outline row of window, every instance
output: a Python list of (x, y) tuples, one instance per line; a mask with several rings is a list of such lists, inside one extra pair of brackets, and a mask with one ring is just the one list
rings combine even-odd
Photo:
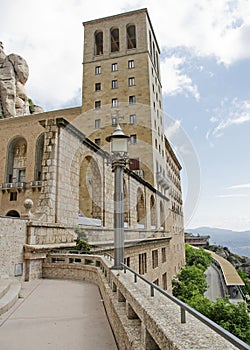
[[(110, 51), (113, 52), (119, 52), (120, 48), (120, 32), (119, 28), (111, 28), (110, 31)], [(136, 29), (135, 25), (129, 25), (126, 27), (127, 41), (126, 45), (127, 49), (135, 49), (136, 47)], [(103, 31), (98, 29), (95, 33), (95, 55), (103, 55), (104, 49)]]
[[(136, 124), (136, 114), (131, 114), (129, 117), (129, 124), (133, 124), (132, 125)], [(95, 129), (97, 129), (101, 127), (101, 119), (95, 119)], [(112, 123), (111, 121), (112, 126), (116, 126), (117, 124), (117, 119), (116, 117), (112, 117)]]
[[(147, 253), (143, 253), (139, 254), (139, 274), (146, 274), (147, 272)], [(156, 249), (152, 251), (152, 268), (154, 269), (158, 267), (159, 265), (159, 256), (158, 249)], [(165, 263), (167, 259), (166, 256), (166, 248), (164, 247), (162, 248), (161, 249), (161, 263)]]
[[(128, 80), (128, 86), (135, 86), (135, 77), (129, 77)], [(111, 88), (113, 89), (117, 89), (118, 87), (118, 80), (116, 79), (117, 80), (112, 80), (111, 83)], [(95, 84), (95, 91), (100, 91), (102, 90), (102, 86), (100, 82), (96, 83)]]
[[(133, 60), (128, 60), (128, 69), (132, 69), (135, 68), (135, 61)], [(95, 66), (95, 74), (98, 75), (102, 74), (102, 68), (99, 64), (98, 66)], [(115, 72), (118, 71), (118, 63), (112, 63), (111, 66), (111, 72)]]
[[(132, 104), (136, 104), (136, 97), (135, 95), (131, 95), (130, 97), (129, 95), (128, 101), (130, 105)], [(111, 107), (118, 107), (118, 98), (112, 98), (111, 103)], [(101, 100), (96, 100), (94, 103), (94, 108), (96, 109), (100, 109), (101, 107)]]

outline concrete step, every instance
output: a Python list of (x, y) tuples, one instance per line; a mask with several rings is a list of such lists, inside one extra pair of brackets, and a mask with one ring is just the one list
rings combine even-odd
[(0, 315), (1, 315), (9, 310), (15, 303), (18, 300), (20, 291), (21, 289), (21, 283), (17, 281), (9, 281), (10, 283), (9, 287), (5, 294), (0, 298)]

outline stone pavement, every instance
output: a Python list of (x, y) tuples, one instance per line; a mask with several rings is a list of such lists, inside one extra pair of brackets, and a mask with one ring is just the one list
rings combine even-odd
[(71, 350), (117, 350), (114, 338), (104, 310), (102, 299), (97, 286), (86, 282), (61, 280), (35, 280), (37, 281), (25, 282), (21, 291), (21, 296), (13, 308), (6, 313), (0, 316), (0, 349), (3, 350)]

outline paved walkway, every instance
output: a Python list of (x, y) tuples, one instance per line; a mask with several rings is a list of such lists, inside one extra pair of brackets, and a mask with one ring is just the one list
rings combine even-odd
[(58, 280), (38, 280), (24, 283), (21, 293), (21, 297), (12, 309), (7, 313), (0, 317), (0, 350), (6, 350), (96, 350), (117, 350), (113, 335), (108, 322), (98, 288), (96, 285), (85, 282)]

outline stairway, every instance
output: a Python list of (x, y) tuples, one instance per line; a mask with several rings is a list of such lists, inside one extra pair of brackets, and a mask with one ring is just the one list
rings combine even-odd
[(19, 281), (7, 279), (0, 279), (0, 315), (1, 315), (8, 311), (15, 303), (18, 299), (21, 288), (21, 284)]

